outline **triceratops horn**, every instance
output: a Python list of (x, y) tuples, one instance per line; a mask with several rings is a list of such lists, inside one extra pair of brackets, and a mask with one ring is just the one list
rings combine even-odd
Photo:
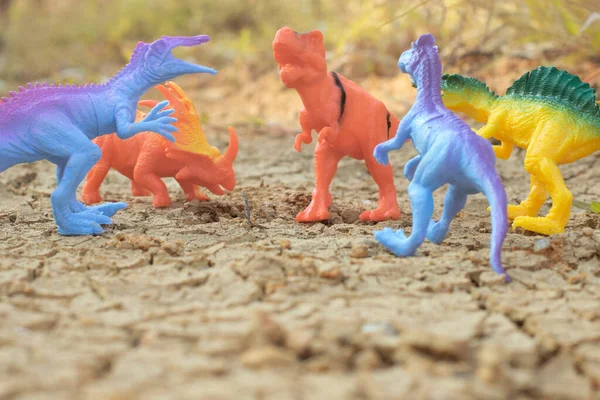
[(238, 139), (234, 128), (230, 126), (229, 129), (229, 134), (230, 138), (228, 147), (223, 155), (223, 158), (232, 164), (235, 160), (238, 152)]

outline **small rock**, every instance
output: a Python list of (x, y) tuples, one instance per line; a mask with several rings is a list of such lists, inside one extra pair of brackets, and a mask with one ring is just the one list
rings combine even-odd
[(551, 247), (551, 242), (549, 238), (545, 238), (537, 240), (534, 242), (533, 251), (536, 252), (540, 252), (546, 250)]
[(352, 208), (347, 208), (342, 211), (341, 216), (344, 223), (348, 224), (352, 224), (358, 221), (361, 213), (362, 212), (360, 209)]
[(343, 277), (343, 275), (340, 269), (341, 268), (336, 267), (331, 269), (323, 271), (320, 271), (319, 276), (326, 279), (340, 281)]
[(582, 229), (582, 233), (586, 236), (591, 237), (594, 233), (594, 229), (593, 229), (589, 227), (585, 227), (583, 228)]
[(368, 253), (368, 246), (367, 246), (363, 244), (356, 244), (354, 245), (353, 245), (350, 252), (350, 256), (353, 258), (363, 258), (367, 257)]
[(252, 348), (242, 354), (240, 359), (243, 365), (249, 368), (264, 368), (290, 366), (296, 362), (296, 358), (293, 351), (282, 348), (271, 346), (263, 346), (261, 347)]
[(290, 249), (291, 247), (291, 242), (288, 240), (282, 240), (280, 245), (281, 249)]
[(381, 333), (389, 335), (397, 336), (398, 332), (392, 325), (385, 323), (367, 323), (360, 328), (363, 333)]

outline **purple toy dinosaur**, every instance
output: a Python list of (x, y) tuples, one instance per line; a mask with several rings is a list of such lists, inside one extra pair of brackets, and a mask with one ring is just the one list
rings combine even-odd
[[(400, 58), (398, 64), (401, 71), (410, 75), (418, 90), (416, 102), (401, 122), (395, 137), (377, 146), (374, 151), (374, 157), (383, 165), (388, 164), (388, 151), (399, 149), (410, 138), (419, 154), (405, 165), (404, 174), (411, 182), (408, 187), (413, 219), (411, 235), (407, 238), (401, 228), (395, 232), (390, 228), (375, 232), (376, 239), (398, 256), (412, 256), (426, 238), (437, 244), (441, 243), (447, 234), (452, 220), (464, 206), (468, 195), (483, 192), (490, 203), (492, 216), (492, 229), (490, 262), (494, 271), (505, 276), (507, 283), (511, 279), (501, 266), (501, 248), (507, 232), (507, 200), (504, 188), (495, 168), (495, 156), (490, 143), (473, 132), (470, 127), (444, 106), (441, 96), (441, 64), (433, 35), (427, 34), (421, 36)], [(440, 221), (436, 222), (431, 219), (433, 212), (433, 192), (445, 184), (450, 184), (444, 199), (444, 208)]]
[(114, 203), (91, 207), (86, 207), (76, 200), (76, 189), (91, 168), (101, 158), (101, 149), (90, 140), (99, 136), (115, 132), (120, 139), (127, 139), (142, 131), (153, 131), (174, 142), (171, 132), (177, 131), (172, 124), (176, 119), (168, 116), (175, 110), (163, 110), (169, 104), (166, 100), (156, 105), (142, 121), (134, 122), (137, 104), (141, 95), (153, 86), (181, 75), (193, 73), (216, 73), (214, 70), (177, 59), (171, 53), (172, 49), (179, 46), (195, 46), (208, 41), (210, 37), (203, 35), (191, 37), (163, 37), (150, 44), (141, 42), (136, 46), (129, 64), (105, 84), (80, 86), (58, 86), (43, 84), (29, 84), (27, 89), (20, 87), (20, 93), (10, 92), (10, 97), (0, 99), (0, 172), (16, 164), (46, 159), (56, 164), (58, 188), (50, 195), (54, 216), (60, 235), (82, 235), (103, 233), (100, 224), (111, 224), (110, 217), (119, 210), (126, 207), (126, 203)]

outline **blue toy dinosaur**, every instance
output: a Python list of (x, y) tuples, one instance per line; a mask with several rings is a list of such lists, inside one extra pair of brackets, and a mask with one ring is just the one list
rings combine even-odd
[[(426, 238), (439, 245), (447, 235), (451, 221), (464, 206), (468, 195), (482, 192), (490, 202), (492, 217), (491, 253), (490, 262), (494, 271), (505, 276), (507, 283), (511, 279), (501, 266), (501, 248), (507, 232), (507, 200), (504, 188), (495, 168), (495, 156), (490, 143), (483, 138), (476, 135), (469, 126), (444, 106), (441, 96), (441, 64), (433, 35), (427, 34), (421, 36), (400, 58), (398, 64), (401, 71), (410, 75), (418, 90), (415, 104), (401, 121), (395, 137), (377, 146), (373, 155), (380, 164), (388, 165), (388, 151), (400, 149), (407, 140), (411, 140), (419, 154), (405, 165), (404, 174), (409, 181), (408, 192), (411, 203), (413, 220), (411, 234), (407, 238), (401, 228), (395, 232), (390, 228), (375, 232), (375, 238), (387, 248), (399, 256), (412, 256)], [(431, 219), (434, 205), (432, 192), (446, 184), (450, 184), (444, 199), (444, 208), (440, 221), (436, 222)]]
[(98, 234), (104, 232), (99, 224), (111, 224), (110, 216), (128, 205), (124, 203), (111, 203), (93, 207), (86, 207), (75, 199), (77, 187), (101, 156), (101, 149), (90, 141), (99, 136), (115, 132), (120, 139), (127, 139), (142, 131), (152, 131), (174, 142), (172, 134), (177, 129), (171, 124), (177, 120), (169, 116), (175, 110), (164, 110), (169, 101), (158, 103), (142, 121), (134, 123), (138, 100), (142, 94), (155, 85), (185, 74), (198, 73), (217, 73), (212, 69), (186, 62), (172, 56), (172, 49), (179, 46), (195, 46), (208, 41), (209, 36), (202, 35), (190, 37), (173, 37), (165, 36), (149, 44), (141, 42), (137, 45), (128, 65), (107, 82), (101, 85), (69, 86), (59, 86), (43, 84), (28, 84), (28, 88), (19, 87), (20, 92), (10, 92), (10, 97), (0, 99), (0, 172), (16, 164), (47, 159), (56, 165), (58, 186), (51, 196), (52, 209), (59, 233), (65, 235), (77, 235)]

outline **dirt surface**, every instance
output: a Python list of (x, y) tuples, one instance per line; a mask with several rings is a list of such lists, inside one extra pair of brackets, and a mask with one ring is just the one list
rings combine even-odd
[[(131, 207), (118, 213), (103, 235), (92, 237), (59, 237), (50, 212), (49, 196), (55, 186), (54, 167), (46, 162), (16, 166), (0, 175), (0, 399), (324, 399), (592, 399), (600, 397), (600, 216), (574, 209), (565, 234), (548, 237), (510, 230), (504, 245), (503, 263), (515, 281), (507, 285), (488, 266), (490, 223), (485, 197), (472, 196), (453, 224), (443, 246), (425, 243), (413, 258), (395, 258), (372, 239), (372, 230), (385, 226), (411, 228), (411, 214), (401, 167), (415, 153), (410, 145), (391, 155), (403, 218), (397, 222), (369, 224), (356, 221), (362, 209), (375, 206), (378, 190), (361, 162), (344, 158), (333, 183), (332, 219), (329, 223), (297, 224), (293, 217), (309, 203), (313, 180), (312, 145), (299, 154), (292, 149), (295, 130), (239, 128), (240, 152), (236, 167), (239, 185), (234, 192), (205, 203), (188, 204), (173, 180), (167, 180), (174, 202), (168, 209), (153, 210), (150, 198), (131, 198), (127, 180), (112, 170), (100, 191), (107, 201), (128, 201)], [(600, 199), (599, 154), (562, 168), (567, 184), (579, 201)], [(512, 203), (526, 195), (530, 183), (522, 166), (523, 152), (517, 150), (509, 160), (497, 163)], [(211, 143), (224, 149), (227, 138), (225, 127), (206, 127)], [(440, 215), (443, 192), (436, 192), (436, 218)]]

